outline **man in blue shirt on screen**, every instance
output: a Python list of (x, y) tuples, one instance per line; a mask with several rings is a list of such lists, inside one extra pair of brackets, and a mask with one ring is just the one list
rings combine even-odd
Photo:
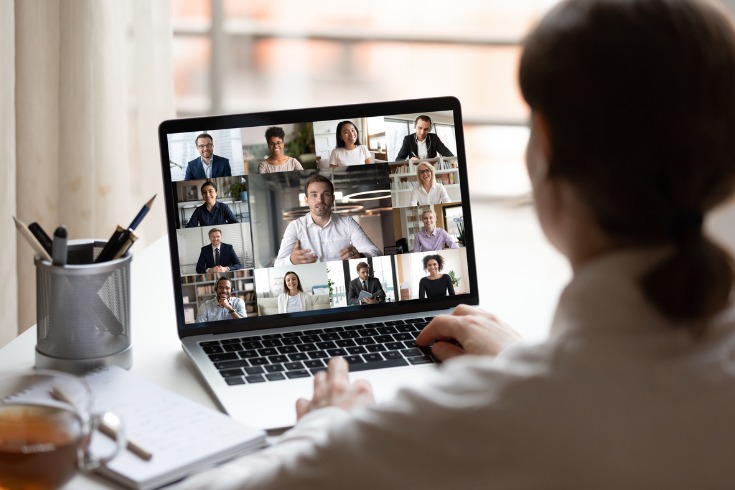
[(218, 279), (215, 288), (215, 297), (203, 303), (200, 307), (196, 322), (217, 321), (231, 319), (243, 318), (247, 317), (245, 305), (243, 301), (232, 294), (232, 283), (229, 278), (223, 276)]

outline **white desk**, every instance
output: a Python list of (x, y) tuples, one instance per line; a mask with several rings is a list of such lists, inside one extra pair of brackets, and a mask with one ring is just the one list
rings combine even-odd
[[(477, 198), (472, 207), (476, 238), (481, 305), (507, 321), (528, 338), (544, 339), (559, 293), (571, 274), (565, 262), (543, 239), (531, 206), (514, 206)], [(165, 236), (143, 250), (135, 250), (131, 268), (131, 329), (134, 359), (132, 371), (151, 381), (208, 406), (216, 407), (215, 402), (198, 379), (192, 366), (181, 349), (176, 330), (173, 300), (170, 284), (171, 272), (168, 255), (168, 242)], [(34, 326), (0, 350), (0, 372), (33, 368), (36, 331)], [(112, 484), (96, 476), (78, 476), (67, 485), (68, 489), (91, 489), (116, 488)]]

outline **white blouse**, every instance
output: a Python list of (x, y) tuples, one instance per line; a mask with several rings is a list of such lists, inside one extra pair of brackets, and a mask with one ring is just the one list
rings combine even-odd
[(428, 193), (420, 183), (413, 188), (409, 201), (409, 206), (421, 205), (425, 205), (445, 203), (451, 202), (446, 189), (441, 183), (434, 183)]
[(370, 153), (365, 145), (359, 145), (350, 151), (344, 148), (334, 148), (330, 154), (329, 162), (330, 166), (335, 165), (340, 166), (363, 165), (372, 158)]

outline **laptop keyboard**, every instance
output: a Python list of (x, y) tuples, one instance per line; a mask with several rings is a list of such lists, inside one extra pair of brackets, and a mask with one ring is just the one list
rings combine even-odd
[(252, 383), (258, 383), (309, 377), (326, 368), (330, 357), (341, 356), (349, 363), (350, 372), (431, 363), (436, 362), (429, 348), (416, 346), (415, 339), (433, 317), (422, 317), (413, 319), (316, 329), (297, 332), (279, 333), (211, 341), (203, 341), (198, 343), (230, 386)]

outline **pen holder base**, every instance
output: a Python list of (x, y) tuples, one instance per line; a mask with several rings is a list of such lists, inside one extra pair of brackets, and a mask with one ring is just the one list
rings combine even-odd
[(130, 326), (130, 264), (133, 256), (127, 254), (118, 259), (95, 263), (94, 259), (105, 245), (105, 241), (75, 240), (68, 243), (69, 265), (56, 265), (36, 257), (37, 313), (37, 341), (36, 348), (38, 367), (53, 367), (49, 364), (53, 359), (55, 368), (66, 370), (62, 366), (68, 366), (70, 371), (78, 371), (76, 365), (99, 367), (114, 363), (126, 368), (132, 366)]
[(51, 369), (79, 375), (103, 367), (114, 365), (127, 369), (132, 368), (133, 360), (132, 345), (123, 351), (112, 355), (86, 359), (68, 359), (52, 357), (42, 353), (36, 347), (35, 356), (35, 367), (38, 369)]

